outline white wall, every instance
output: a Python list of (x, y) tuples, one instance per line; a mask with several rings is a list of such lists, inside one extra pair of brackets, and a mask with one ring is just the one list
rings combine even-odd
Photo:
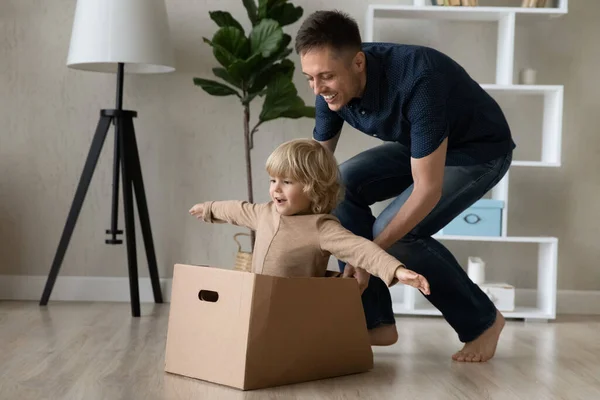
[[(0, 259), (0, 275), (22, 275), (45, 276), (49, 270), (101, 109), (114, 107), (115, 76), (69, 70), (65, 65), (75, 0), (5, 0), (0, 3)], [(236, 249), (232, 236), (239, 228), (201, 224), (186, 213), (192, 204), (209, 199), (243, 199), (246, 194), (242, 128), (242, 110), (234, 97), (220, 98), (209, 96), (191, 83), (194, 76), (209, 78), (216, 63), (202, 36), (211, 37), (216, 27), (208, 17), (208, 10), (228, 10), (247, 26), (246, 15), (240, 1), (208, 1), (168, 0), (167, 5), (177, 60), (177, 72), (169, 75), (127, 76), (125, 83), (125, 107), (139, 111), (139, 118), (135, 121), (161, 278), (171, 276), (174, 262), (205, 263), (226, 267), (232, 264)], [(559, 237), (559, 289), (600, 290), (597, 262), (600, 257), (598, 238), (600, 147), (597, 124), (600, 84), (597, 78), (600, 3), (590, 0), (576, 0), (569, 3), (569, 14), (557, 19), (517, 20), (515, 72), (526, 65), (538, 69), (538, 84), (565, 84), (564, 138), (561, 169), (515, 168), (511, 174), (509, 228), (510, 235), (550, 235)], [(127, 277), (125, 246), (105, 246), (104, 230), (109, 228), (112, 172), (112, 135), (107, 142), (63, 265), (61, 276)], [(425, 44), (442, 49), (462, 63), (479, 81), (494, 82), (496, 31), (494, 23), (450, 23), (384, 21), (376, 27), (376, 39)], [(453, 243), (451, 247), (463, 265), (469, 255), (480, 255), (487, 261), (489, 278), (505, 280), (524, 288), (535, 288), (536, 249), (535, 245)], [(312, 135), (313, 120), (279, 120), (264, 125), (256, 137), (254, 156), (255, 200), (267, 200), (267, 181), (262, 166), (269, 152), (284, 140)], [(541, 118), (541, 104), (499, 98), (514, 129), (520, 159), (536, 153)], [(367, 2), (358, 0), (302, 1), (293, 2), (305, 8), (305, 16), (319, 8), (343, 8), (363, 25)], [(340, 162), (366, 148), (377, 145), (378, 141), (345, 127), (337, 155)], [(294, 54), (297, 87), (306, 101), (313, 102), (313, 97), (299, 70), (298, 57)], [(137, 233), (140, 275), (147, 276), (144, 250), (139, 229)], [(285, 29), (294, 36), (299, 22)], [(259, 110), (257, 103), (253, 110), (255, 116)]]

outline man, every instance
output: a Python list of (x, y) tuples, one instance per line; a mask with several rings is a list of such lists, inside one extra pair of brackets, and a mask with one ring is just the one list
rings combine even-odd
[[(499, 182), (510, 166), (514, 144), (508, 124), (499, 106), (467, 73), (463, 68), (447, 56), (433, 49), (419, 46), (362, 42), (356, 22), (342, 12), (318, 11), (308, 17), (301, 26), (295, 40), (295, 48), (301, 59), (302, 70), (316, 96), (316, 119), (313, 138), (334, 152), (344, 122), (365, 133), (383, 140), (384, 144), (361, 153), (341, 165), (340, 172), (346, 189), (345, 198), (334, 212), (344, 226), (356, 234), (370, 239), (430, 281), (431, 294), (426, 297), (443, 315), (466, 345), (452, 357), (455, 361), (482, 362), (493, 357), (504, 320), (491, 301), (470, 279), (450, 252), (432, 236)], [(391, 345), (398, 339), (389, 291), (384, 282), (360, 269), (339, 262), (345, 276), (355, 276), (364, 290), (362, 298), (372, 345)], [(372, 214), (369, 205), (391, 198), (396, 198), (376, 219)]]

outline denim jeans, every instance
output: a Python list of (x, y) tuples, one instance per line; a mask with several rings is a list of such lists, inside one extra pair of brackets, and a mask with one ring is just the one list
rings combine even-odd
[[(431, 236), (435, 234), (459, 214), (481, 198), (499, 182), (507, 171), (512, 160), (512, 152), (505, 156), (479, 165), (463, 166), (445, 166), (441, 199), (431, 212), (409, 233), (386, 250), (411, 269), (421, 274), (429, 281), (431, 294), (426, 297), (440, 312), (457, 333), (462, 342), (472, 341), (494, 323), (496, 316), (496, 308), (487, 296), (474, 284), (449, 250)], [(399, 143), (387, 143), (359, 154), (340, 165), (341, 178), (345, 186), (345, 197), (333, 212), (345, 228), (360, 236), (373, 240), (381, 232), (398, 212), (413, 190), (409, 148)], [(374, 328), (382, 324), (395, 324), (389, 289), (379, 277), (371, 276), (368, 287), (361, 296), (368, 329)], [(377, 202), (395, 198), (378, 217), (374, 217), (369, 206)], [(345, 264), (339, 260), (340, 270), (344, 269)]]

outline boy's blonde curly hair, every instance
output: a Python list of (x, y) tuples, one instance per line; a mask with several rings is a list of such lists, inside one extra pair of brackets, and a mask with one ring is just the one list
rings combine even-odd
[(304, 191), (311, 202), (311, 211), (316, 214), (328, 214), (335, 208), (341, 199), (342, 193), (337, 162), (333, 154), (316, 141), (311, 139), (297, 139), (283, 143), (274, 150), (268, 158), (266, 164), (267, 173), (272, 177), (287, 178), (297, 181), (304, 185)]

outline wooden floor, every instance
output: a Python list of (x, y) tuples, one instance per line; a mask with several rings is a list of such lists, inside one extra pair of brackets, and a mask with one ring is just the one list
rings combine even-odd
[(32, 302), (0, 302), (0, 399), (86, 399), (277, 399), (528, 399), (600, 399), (600, 317), (562, 317), (550, 323), (527, 323), (520, 321), (508, 321), (495, 358), (486, 364), (468, 365), (452, 362), (450, 356), (460, 345), (449, 326), (440, 318), (399, 318), (400, 342), (388, 348), (375, 348), (375, 368), (370, 372), (357, 375), (255, 391), (244, 392), (205, 382), (164, 373), (163, 364), (169, 305), (142, 305), (143, 316), (137, 319), (131, 318), (128, 303), (68, 303), (54, 302), (44, 309)]

